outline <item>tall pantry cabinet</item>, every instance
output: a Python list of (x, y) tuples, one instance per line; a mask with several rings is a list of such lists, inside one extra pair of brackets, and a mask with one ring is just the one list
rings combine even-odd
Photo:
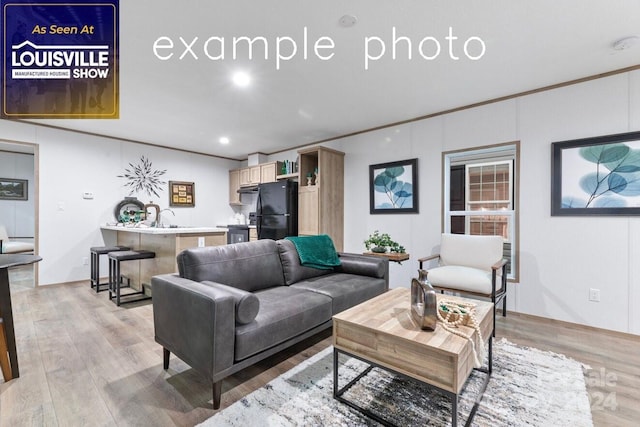
[(299, 187), (298, 210), (298, 235), (311, 235), (326, 234), (331, 237), (337, 250), (343, 252), (344, 228), (344, 153), (339, 151), (323, 147), (314, 147), (298, 151), (299, 157)]

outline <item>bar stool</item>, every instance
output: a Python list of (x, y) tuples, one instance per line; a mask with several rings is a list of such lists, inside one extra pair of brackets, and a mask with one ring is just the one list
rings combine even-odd
[[(140, 283), (141, 290), (137, 292), (131, 292), (121, 296), (121, 284), (120, 263), (127, 261), (147, 259), (155, 258), (155, 252), (146, 250), (129, 250), (125, 251), (108, 252), (109, 266), (109, 296), (110, 300), (114, 299), (117, 306), (126, 303), (150, 299), (150, 296), (145, 295), (144, 290), (144, 284)], [(135, 295), (142, 295), (141, 297), (125, 301), (121, 301), (121, 297), (128, 297)]]
[(6, 334), (3, 320), (0, 316), (0, 368), (5, 382), (9, 381), (13, 378), (12, 375), (11, 368), (8, 355), (8, 350)]
[(104, 255), (110, 252), (130, 250), (130, 248), (126, 246), (104, 246), (100, 247), (90, 247), (91, 263), (91, 274), (90, 278), (91, 288), (95, 288), (96, 293), (107, 290), (109, 288), (99, 288), (102, 286), (108, 286), (108, 283), (99, 283), (100, 279), (99, 266), (99, 259), (100, 255)]

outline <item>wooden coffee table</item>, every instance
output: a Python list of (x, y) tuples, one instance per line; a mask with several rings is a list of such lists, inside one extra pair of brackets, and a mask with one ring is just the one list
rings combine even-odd
[[(405, 288), (397, 288), (333, 316), (334, 376), (334, 398), (356, 409), (383, 424), (390, 426), (389, 422), (345, 399), (342, 395), (371, 369), (376, 366), (413, 379), (437, 388), (451, 399), (452, 409), (452, 425), (457, 426), (457, 415), (458, 397), (474, 366), (474, 360), (470, 341), (444, 330), (439, 321), (434, 332), (421, 330), (412, 319), (410, 309), (410, 290)], [(481, 390), (481, 395), (486, 388), (492, 369), (492, 342), (493, 324), (492, 317), (493, 303), (439, 294), (437, 299), (457, 300), (476, 303), (476, 318), (480, 324), (480, 329), (483, 340), (488, 343), (488, 366), (479, 370), (487, 374)], [(370, 365), (367, 370), (340, 389), (338, 383), (338, 357), (341, 353), (361, 360)], [(468, 426), (475, 415), (480, 398), (478, 397), (467, 421)], [(461, 330), (468, 334), (474, 329), (461, 325)]]

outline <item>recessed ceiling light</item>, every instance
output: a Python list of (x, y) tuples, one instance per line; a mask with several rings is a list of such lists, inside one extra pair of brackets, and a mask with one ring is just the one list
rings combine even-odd
[(232, 79), (234, 83), (235, 84), (240, 87), (245, 87), (249, 85), (251, 81), (251, 79), (249, 75), (245, 72), (237, 72), (233, 75)]
[(640, 42), (640, 38), (637, 36), (629, 36), (631, 37), (626, 37), (618, 40), (613, 43), (612, 48), (615, 50), (625, 50), (633, 47), (639, 43)]
[(229, 144), (230, 140), (228, 137), (220, 137), (219, 139), (219, 143), (224, 144), (224, 145)]
[(347, 14), (348, 15), (343, 15), (339, 20), (339, 25), (346, 28), (351, 27), (355, 25), (357, 21), (357, 19), (355, 16)]

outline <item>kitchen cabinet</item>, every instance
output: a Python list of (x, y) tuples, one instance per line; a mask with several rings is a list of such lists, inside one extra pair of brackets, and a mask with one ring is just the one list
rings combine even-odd
[(320, 229), (318, 216), (319, 212), (318, 208), (319, 204), (319, 198), (318, 187), (314, 186), (300, 186), (298, 194), (298, 211), (299, 215), (298, 224), (298, 231), (299, 235), (318, 235)]
[[(313, 147), (298, 151), (299, 159), (298, 226), (299, 235), (311, 235), (326, 234), (331, 237), (337, 250), (343, 251), (344, 229), (344, 153), (339, 151), (323, 147)], [(310, 183), (307, 177), (311, 177)]]
[(260, 182), (260, 178), (261, 170), (260, 165), (250, 167), (241, 169), (240, 170), (240, 186), (242, 187), (258, 185)]
[(240, 187), (240, 170), (236, 169), (237, 170), (229, 170), (229, 205), (241, 205), (240, 195), (238, 191)]
[(229, 171), (230, 175), (230, 204), (235, 204), (241, 204), (238, 195), (238, 200), (237, 202), (232, 198), (231, 193), (232, 179), (234, 179), (233, 183), (235, 184), (235, 175), (232, 177), (232, 172), (238, 172), (237, 182), (238, 188), (250, 186), (255, 186), (261, 183), (275, 182), (282, 166), (282, 162), (274, 161), (240, 169)]
[(260, 164), (261, 174), (260, 183), (276, 182), (276, 179), (278, 163), (282, 162), (269, 162), (271, 163)]
[(249, 168), (250, 184), (251, 185), (257, 185), (261, 183), (261, 166), (259, 165), (257, 166), (253, 166)]

